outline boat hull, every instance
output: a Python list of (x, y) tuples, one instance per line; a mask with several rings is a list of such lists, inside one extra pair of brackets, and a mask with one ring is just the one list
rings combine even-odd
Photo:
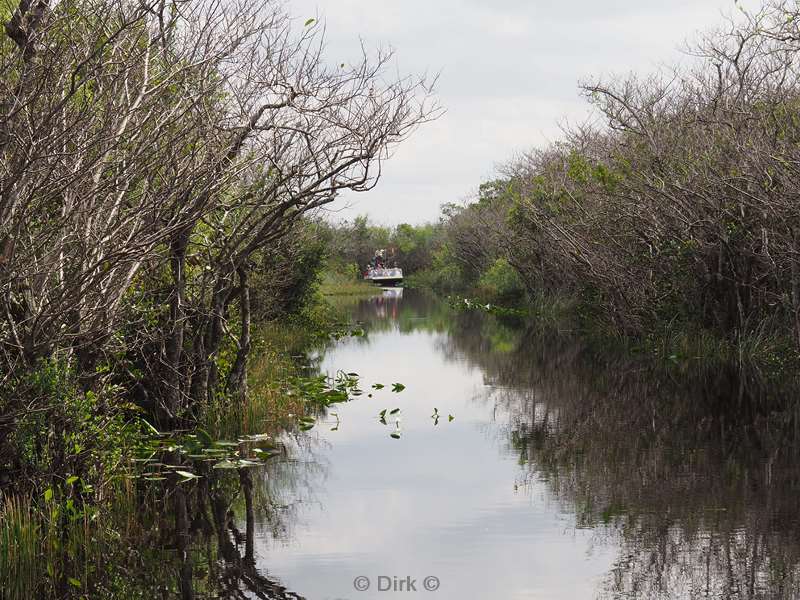
[(396, 286), (402, 283), (403, 279), (402, 278), (371, 278), (367, 280), (379, 286)]
[(403, 277), (402, 269), (396, 268), (377, 268), (373, 269), (369, 269), (365, 275), (364, 279), (380, 286), (395, 286), (403, 282)]

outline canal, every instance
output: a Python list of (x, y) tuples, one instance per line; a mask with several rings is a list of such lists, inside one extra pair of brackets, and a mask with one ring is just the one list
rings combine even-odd
[(351, 402), (328, 409), (307, 434), (286, 436), (287, 458), (270, 464), (264, 483), (271, 510), (259, 513), (254, 531), (257, 569), (292, 593), (309, 600), (426, 597), (442, 599), (625, 598), (767, 598), (795, 596), (800, 542), (798, 516), (797, 411), (787, 392), (761, 376), (723, 367), (691, 364), (657, 365), (649, 359), (597, 349), (570, 329), (501, 319), (478, 311), (459, 311), (428, 295), (397, 289), (351, 305), (350, 318), (363, 324), (365, 336), (345, 338), (312, 359), (330, 377), (340, 370), (357, 373), (365, 393)]

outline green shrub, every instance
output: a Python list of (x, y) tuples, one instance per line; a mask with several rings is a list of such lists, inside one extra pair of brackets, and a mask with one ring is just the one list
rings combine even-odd
[(525, 297), (525, 289), (522, 279), (514, 268), (503, 258), (498, 258), (480, 277), (476, 287), (476, 291), (481, 300), (506, 305), (518, 303)]

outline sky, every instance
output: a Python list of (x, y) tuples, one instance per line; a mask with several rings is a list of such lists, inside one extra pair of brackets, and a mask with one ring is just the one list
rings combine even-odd
[[(362, 38), (368, 47), (394, 47), (399, 71), (406, 74), (438, 73), (437, 98), (446, 112), (437, 121), (425, 125), (394, 151), (375, 190), (341, 195), (328, 217), (335, 222), (365, 213), (376, 224), (420, 223), (438, 220), (441, 204), (469, 201), (481, 183), (495, 176), (498, 167), (520, 153), (559, 140), (563, 126), (582, 123), (593, 117), (578, 88), (581, 81), (655, 72), (660, 66), (689, 61), (680, 50), (700, 32), (724, 24), (724, 15), (736, 14), (734, 0), (416, 0), (291, 0), (286, 6), (299, 23), (317, 16), (327, 29), (327, 59), (337, 64), (357, 55)], [(752, 11), (759, 6), (761, 0), (739, 0), (738, 5)]]

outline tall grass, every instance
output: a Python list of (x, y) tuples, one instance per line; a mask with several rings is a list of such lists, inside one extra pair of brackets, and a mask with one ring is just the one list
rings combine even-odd
[(19, 598), (33, 598), (38, 585), (41, 583), (42, 567), (41, 553), (42, 545), (41, 535), (42, 525), (40, 517), (32, 508), (28, 499), (16, 496), (3, 497), (0, 506), (0, 595), (7, 600)]
[[(20, 494), (0, 496), (0, 600), (27, 600), (79, 598), (145, 598), (139, 591), (151, 589), (150, 569), (140, 567), (148, 559), (163, 571), (151, 573), (164, 585), (170, 581), (170, 567), (163, 562), (171, 557), (158, 546), (159, 527), (152, 524), (164, 519), (164, 493), (155, 487), (137, 495), (131, 478), (119, 478), (104, 491), (105, 502), (87, 505), (77, 512), (69, 509), (68, 496), (56, 493), (46, 500)], [(142, 572), (132, 570), (138, 566)]]
[(205, 413), (202, 420), (203, 427), (213, 436), (219, 438), (231, 438), (241, 435), (263, 433), (276, 434), (304, 414), (304, 402), (302, 397), (291, 392), (291, 381), (302, 373), (305, 350), (310, 342), (309, 333), (304, 328), (283, 323), (268, 323), (257, 331), (256, 349), (248, 366), (248, 397), (245, 403), (237, 401), (213, 403)]
[(380, 294), (380, 289), (374, 285), (360, 278), (357, 271), (354, 273), (331, 270), (326, 270), (321, 277), (320, 292), (325, 296), (373, 296)]
[(73, 518), (64, 518), (62, 506), (50, 501), (38, 504), (29, 496), (11, 495), (3, 497), (0, 507), (0, 596), (5, 600), (30, 599), (68, 596), (69, 590), (79, 594), (91, 578), (96, 560), (89, 558), (95, 551), (98, 538), (98, 525), (86, 514)]

